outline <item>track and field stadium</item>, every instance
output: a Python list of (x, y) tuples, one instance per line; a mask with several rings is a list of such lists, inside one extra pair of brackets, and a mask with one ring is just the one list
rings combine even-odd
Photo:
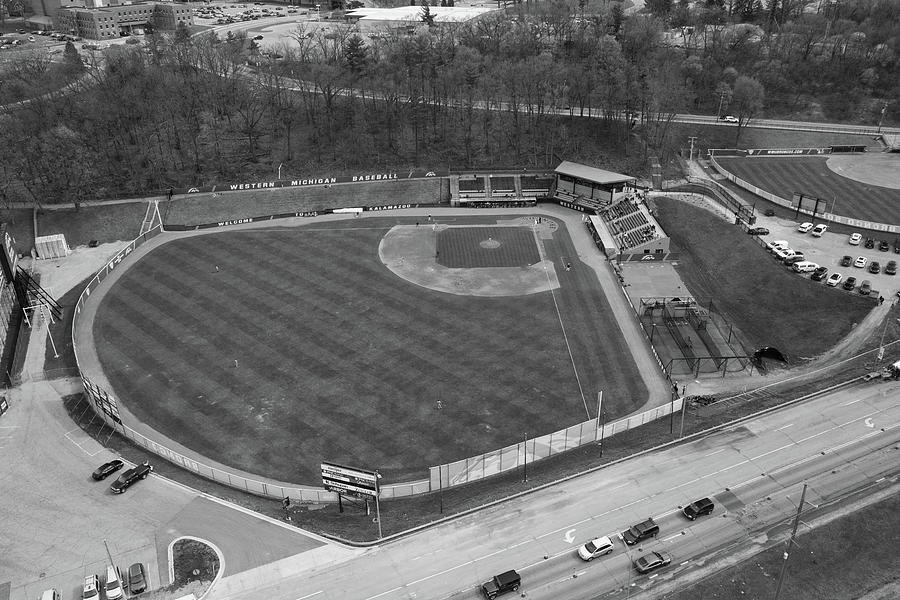
[(283, 481), (317, 485), (322, 460), (379, 469), (389, 481), (421, 477), (428, 467), (491, 450), (595, 417), (597, 390), (605, 392), (604, 414), (613, 419), (641, 407), (648, 394), (594, 271), (580, 261), (564, 223), (560, 219), (510, 216), (457, 216), (433, 221), (408, 217), (376, 217), (314, 222), (303, 226), (264, 226), (198, 234), (162, 234), (142, 257), (118, 274), (97, 307), (91, 331), (99, 364), (122, 408), (150, 427), (190, 449), (224, 465)]

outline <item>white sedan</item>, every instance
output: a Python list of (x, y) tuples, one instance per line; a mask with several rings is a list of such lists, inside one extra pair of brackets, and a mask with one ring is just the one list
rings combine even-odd
[(868, 263), (868, 259), (866, 257), (860, 256), (858, 257), (857, 257), (854, 263), (854, 267), (861, 268), (865, 268)]
[(850, 236), (849, 240), (849, 244), (857, 246), (861, 243), (862, 237), (860, 233), (854, 233)]
[(801, 233), (807, 233), (812, 230), (814, 226), (813, 223), (809, 222), (804, 222), (799, 226), (797, 231)]
[(833, 287), (838, 286), (843, 280), (843, 275), (839, 273), (835, 272), (830, 275), (826, 281), (826, 285)]

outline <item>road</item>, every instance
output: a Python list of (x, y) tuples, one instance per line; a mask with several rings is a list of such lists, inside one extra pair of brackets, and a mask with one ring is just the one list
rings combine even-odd
[[(895, 446), (900, 439), (900, 407), (896, 406), (900, 382), (843, 390), (744, 423), (686, 444), (624, 461), (596, 473), (467, 516), (383, 546), (339, 566), (313, 570), (282, 568), (277, 577), (266, 577), (266, 567), (254, 571), (256, 586), (248, 589), (240, 576), (221, 580), (210, 592), (210, 600), (282, 600), (317, 599), (478, 598), (477, 586), (494, 574), (515, 567), (523, 576), (522, 590), (530, 598), (586, 598), (625, 589), (651, 589), (687, 571), (702, 569), (708, 557), (739, 545), (764, 544), (770, 531), (781, 529), (796, 509), (802, 481), (812, 482), (806, 498), (811, 505), (824, 505), (899, 469)], [(620, 541), (611, 556), (585, 564), (573, 555), (578, 545), (595, 536), (612, 535), (652, 515), (662, 525), (659, 539), (626, 551)], [(674, 555), (674, 564), (653, 576), (638, 576), (628, 565), (639, 553), (662, 547)], [(679, 506), (702, 496), (712, 496), (718, 506), (713, 516), (691, 523), (678, 514)]]

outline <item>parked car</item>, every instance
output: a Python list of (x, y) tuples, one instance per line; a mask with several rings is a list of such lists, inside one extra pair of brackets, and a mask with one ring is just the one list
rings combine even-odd
[(750, 235), (758, 235), (760, 236), (765, 235), (769, 235), (770, 231), (766, 228), (762, 227), (749, 228), (748, 233)]
[(123, 493), (135, 482), (139, 479), (146, 479), (154, 467), (146, 460), (144, 463), (126, 471), (120, 475), (118, 479), (112, 484), (110, 488), (113, 493), (119, 494)]
[(99, 577), (95, 574), (84, 576), (82, 592), (82, 600), (99, 600), (100, 596), (99, 595), (100, 586)]
[(873, 249), (875, 246), (875, 240), (871, 238), (866, 238), (864, 245), (865, 249)]
[(897, 262), (893, 260), (888, 262), (883, 272), (888, 275), (896, 275), (897, 271)]
[(854, 267), (859, 268), (865, 268), (868, 263), (868, 259), (866, 257), (860, 256), (859, 255), (854, 262)]
[(844, 267), (848, 267), (852, 265), (853, 259), (850, 255), (844, 255), (840, 261), (840, 266)]
[(827, 267), (821, 266), (814, 270), (812, 274), (811, 279), (815, 281), (823, 281), (826, 277), (828, 273)]
[(788, 247), (774, 249), (772, 253), (776, 258), (778, 260), (783, 260), (787, 258), (791, 257), (795, 255), (794, 251)]
[(820, 267), (818, 264), (813, 262), (804, 260), (793, 264), (792, 267), (793, 271), (799, 273), (808, 273), (813, 272)]
[(709, 498), (703, 498), (693, 502), (682, 509), (684, 516), (693, 521), (698, 517), (708, 515), (713, 512), (715, 505)]
[(42, 592), (41, 597), (40, 595), (40, 600), (61, 600), (59, 592), (55, 588), (51, 588)]
[(776, 214), (775, 210), (770, 208), (771, 209), (767, 209), (764, 211), (764, 215), (768, 217), (772, 217), (776, 215)]
[(97, 481), (103, 480), (111, 474), (119, 470), (124, 466), (124, 461), (116, 459), (103, 464), (92, 473), (92, 478)]
[(849, 240), (849, 244), (852, 245), (858, 245), (862, 242), (862, 237), (860, 233), (854, 233), (850, 236)]
[(859, 293), (862, 295), (870, 295), (872, 290), (871, 286), (871, 282), (868, 280), (864, 280), (861, 284), (859, 288)]
[(655, 551), (639, 557), (634, 561), (634, 565), (639, 572), (644, 573), (669, 565), (672, 560), (671, 556), (668, 553)]
[(797, 231), (801, 233), (806, 233), (810, 232), (813, 228), (814, 224), (810, 222), (804, 222), (798, 227)]
[(893, 244), (893, 252), (897, 254), (900, 254), (900, 238), (895, 238), (895, 240)]
[(811, 235), (815, 237), (821, 237), (827, 230), (828, 226), (825, 224), (819, 224), (814, 227), (811, 232)]
[(877, 261), (873, 261), (869, 264), (868, 269), (868, 271), (873, 274), (879, 274), (881, 270), (880, 263)]
[(609, 537), (604, 536), (590, 541), (580, 547), (577, 552), (580, 558), (586, 561), (590, 561), (597, 557), (608, 554), (613, 551), (614, 547), (613, 543)]
[(133, 563), (128, 570), (128, 589), (129, 595), (136, 595), (145, 591), (147, 587), (147, 582), (144, 567), (142, 563)]
[(788, 266), (792, 266), (798, 262), (804, 261), (805, 258), (801, 251), (795, 254), (784, 259), (783, 263)]
[(852, 276), (847, 278), (844, 282), (842, 288), (848, 291), (852, 291), (856, 286), (856, 281), (857, 281), (855, 277)]
[(789, 244), (787, 240), (775, 240), (766, 244), (768, 251), (773, 252), (778, 249), (788, 248)]
[(826, 281), (826, 285), (833, 287), (835, 287), (840, 284), (843, 280), (843, 275), (839, 273), (835, 272), (830, 275)]
[(124, 596), (121, 581), (121, 575), (118, 568), (108, 564), (105, 588), (107, 600), (121, 600)]
[(521, 577), (514, 569), (495, 576), (489, 581), (481, 585), (482, 593), (489, 599), (493, 599), (499, 595), (510, 591), (514, 592), (518, 590), (521, 584)]
[(634, 545), (644, 540), (652, 537), (656, 537), (659, 532), (659, 527), (651, 517), (643, 522), (633, 525), (627, 530), (621, 533), (622, 540), (628, 545)]
[(890, 246), (889, 242), (885, 240), (881, 240), (879, 244), (879, 251), (886, 252), (890, 251)]

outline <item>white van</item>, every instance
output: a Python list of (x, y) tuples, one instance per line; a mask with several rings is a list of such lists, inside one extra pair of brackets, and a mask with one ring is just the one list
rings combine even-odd
[(109, 565), (107, 568), (106, 582), (105, 587), (107, 600), (120, 600), (124, 595), (121, 582), (121, 577), (117, 567)]
[(819, 268), (819, 265), (813, 262), (809, 261), (801, 261), (793, 264), (793, 271), (800, 273), (805, 273), (814, 271)]

